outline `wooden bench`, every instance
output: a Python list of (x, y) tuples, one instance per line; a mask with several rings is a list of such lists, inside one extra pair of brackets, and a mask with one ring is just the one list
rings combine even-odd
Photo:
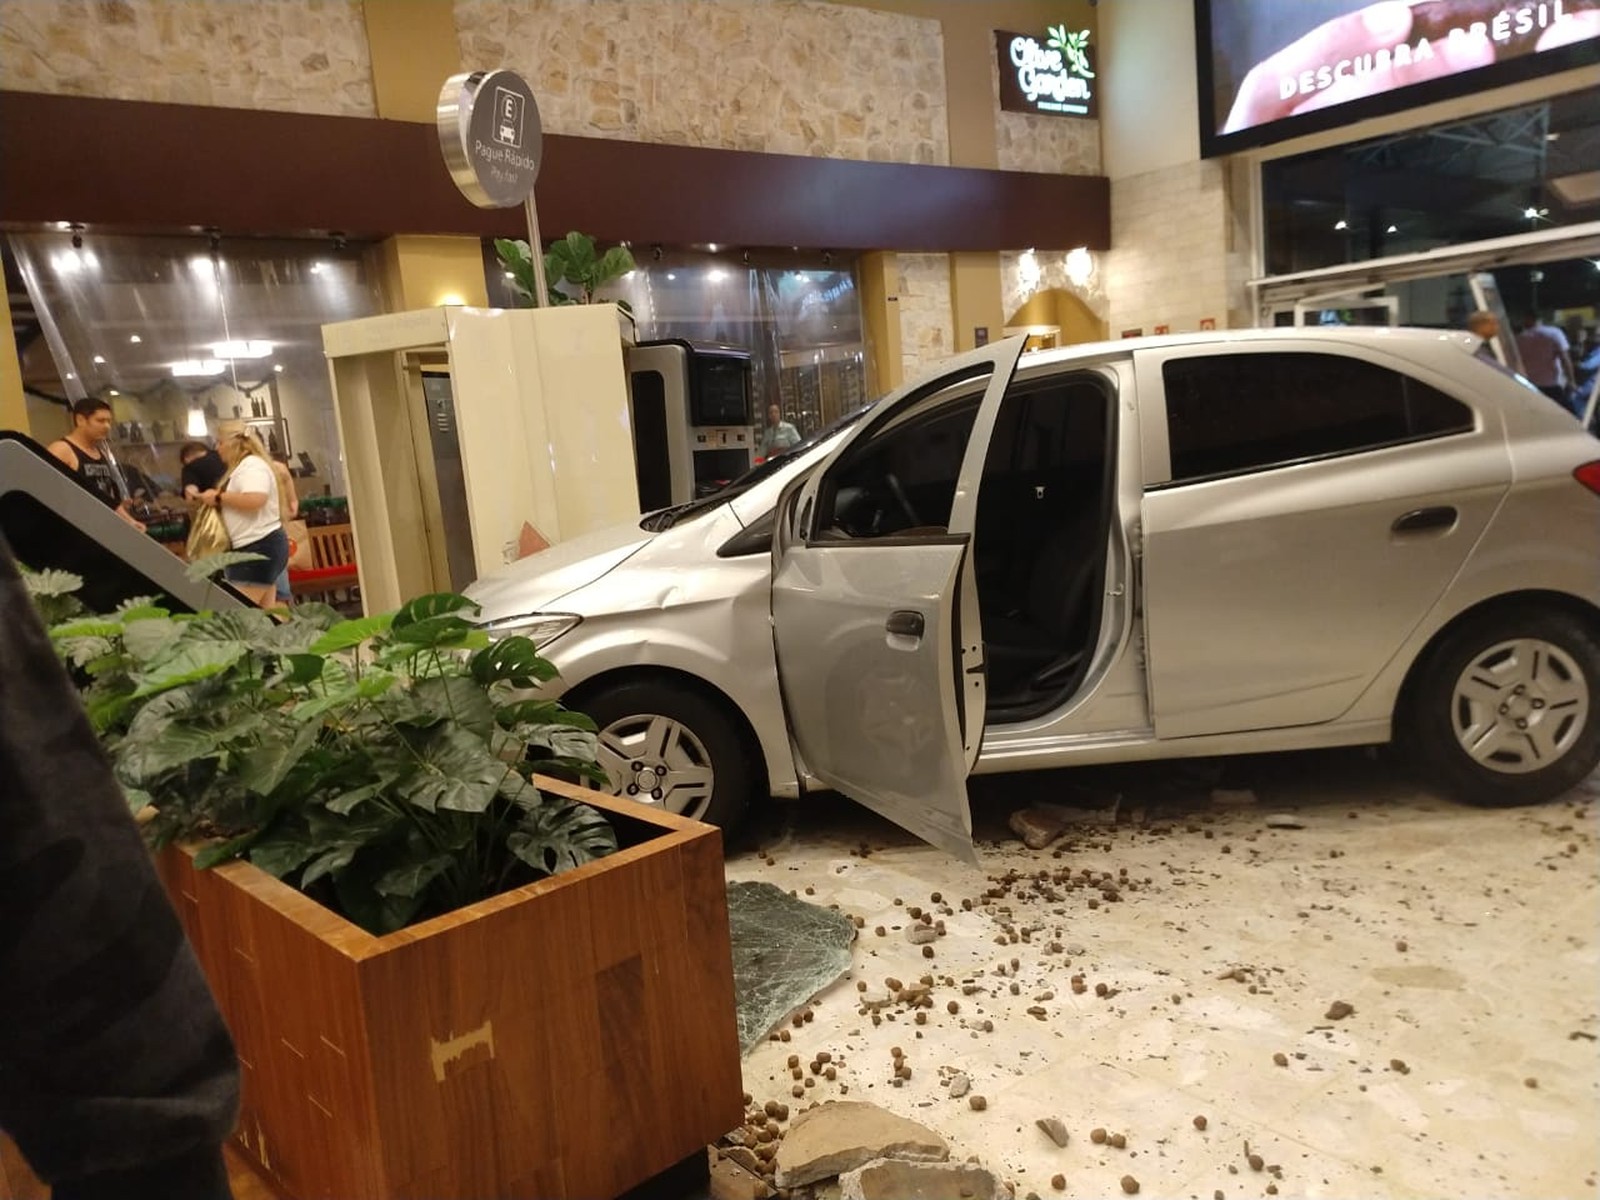
[(296, 596), (319, 597), (337, 605), (339, 593), (349, 593), (359, 585), (351, 524), (308, 526), (312, 564), (309, 568), (291, 568), (289, 574), (291, 589)]

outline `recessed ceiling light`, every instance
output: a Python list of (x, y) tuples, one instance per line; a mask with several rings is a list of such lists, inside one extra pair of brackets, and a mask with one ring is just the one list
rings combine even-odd
[(121, 395), (117, 388), (109, 388), (108, 391), (108, 395), (115, 397)]
[(1397, 225), (1391, 224), (1386, 228), (1385, 232), (1390, 234), (1399, 233)]
[(671, 272), (666, 273), (666, 279), (669, 281), (675, 281), (677, 277), (675, 273)]
[(1341, 219), (1335, 223), (1333, 228), (1337, 231), (1344, 231), (1348, 229), (1348, 221)]
[(272, 342), (263, 340), (230, 340), (210, 345), (212, 357), (219, 359), (256, 359), (268, 357), (273, 352), (274, 346)]
[(70, 231), (74, 228), (74, 223), (69, 221), (57, 221), (54, 226), (61, 231)]
[(719, 245), (715, 243), (709, 243), (708, 246), (710, 252), (715, 253), (719, 250)]
[(198, 377), (220, 375), (226, 368), (226, 364), (219, 359), (207, 359), (203, 360), (185, 360), (170, 364), (170, 372), (175, 377)]
[(139, 344), (142, 340), (141, 336), (135, 333), (130, 336), (129, 340), (130, 344)]
[(93, 363), (97, 365), (101, 365), (105, 364), (106, 360), (102, 355), (97, 354), (93, 356)]
[(281, 373), (284, 369), (283, 364), (279, 363), (274, 365), (274, 372)]
[(76, 373), (68, 372), (65, 377), (66, 379), (71, 380), (76, 378)]
[(311, 273), (316, 274), (322, 274), (326, 269), (326, 264), (320, 260), (312, 264), (310, 268)]

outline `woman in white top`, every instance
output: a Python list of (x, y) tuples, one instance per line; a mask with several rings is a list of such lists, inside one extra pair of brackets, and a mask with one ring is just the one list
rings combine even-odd
[(277, 578), (287, 565), (288, 543), (281, 524), (277, 482), (264, 447), (254, 435), (242, 431), (225, 438), (217, 448), (231, 471), (220, 487), (201, 494), (200, 500), (219, 508), (234, 551), (258, 554), (262, 559), (227, 567), (225, 577), (236, 589), (259, 606), (268, 608), (274, 603)]

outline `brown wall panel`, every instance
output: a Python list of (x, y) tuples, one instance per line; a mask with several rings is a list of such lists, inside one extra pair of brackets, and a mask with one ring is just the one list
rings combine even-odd
[[(0, 91), (0, 223), (16, 226), (64, 219), (133, 231), (215, 227), (227, 233), (285, 235), (338, 229), (354, 236), (424, 233), (514, 236), (525, 231), (520, 211), (476, 209), (460, 196), (446, 173), (431, 124)], [(824, 159), (549, 135), (537, 195), (541, 225), (548, 237), (576, 227), (607, 241), (898, 250), (1109, 249), (1109, 183), (1103, 178)]]

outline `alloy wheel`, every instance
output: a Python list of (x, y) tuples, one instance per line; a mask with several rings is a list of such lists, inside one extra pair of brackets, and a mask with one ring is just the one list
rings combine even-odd
[(1523, 774), (1543, 769), (1560, 759), (1581, 737), (1589, 720), (1590, 688), (1575, 659), (1559, 646), (1539, 638), (1522, 638), (1498, 643), (1473, 659), (1457, 680), (1451, 703), (1452, 727), (1462, 748), (1471, 759), (1484, 768), (1504, 774)]
[(651, 804), (693, 819), (702, 819), (710, 805), (716, 780), (711, 757), (701, 739), (685, 724), (660, 714), (638, 714), (620, 718), (599, 731), (597, 759), (610, 778), (612, 794)]

